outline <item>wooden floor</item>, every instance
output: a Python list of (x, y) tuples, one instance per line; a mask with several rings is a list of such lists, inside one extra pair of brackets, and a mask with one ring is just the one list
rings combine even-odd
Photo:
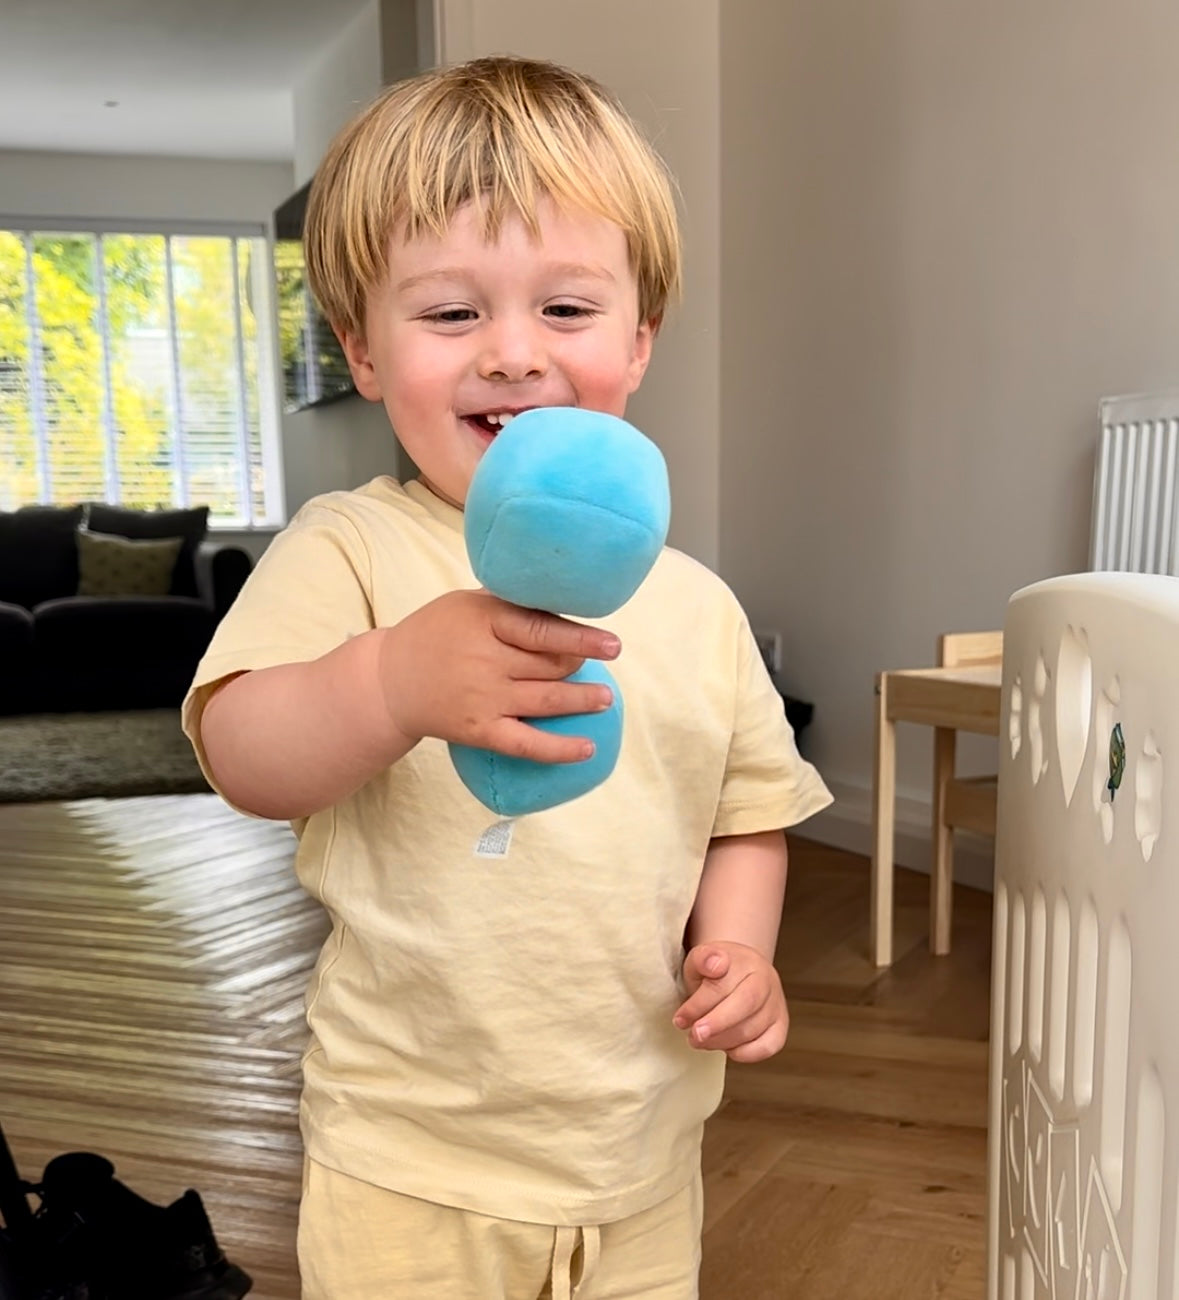
[[(291, 869), (293, 840), (286, 828), (237, 817), (210, 795), (0, 807), (0, 1117), (24, 1175), (37, 1176), (47, 1159), (64, 1149), (92, 1149), (112, 1157), (123, 1180), (154, 1201), (170, 1201), (190, 1185), (200, 1189), (226, 1251), (255, 1277), (255, 1300), (296, 1300), (294, 1241), (301, 1153), (296, 1121), (303, 985), (326, 927), (316, 907), (298, 892)], [(779, 960), (794, 1015), (789, 1046), (770, 1064), (730, 1068), (727, 1098), (705, 1135), (706, 1214), (702, 1300), (981, 1300), (983, 1289), (986, 1077), (990, 899), (972, 891), (958, 891), (953, 955), (933, 960), (925, 949), (927, 879), (899, 872), (896, 965), (880, 974), (866, 962), (867, 865), (863, 858), (796, 840)]]

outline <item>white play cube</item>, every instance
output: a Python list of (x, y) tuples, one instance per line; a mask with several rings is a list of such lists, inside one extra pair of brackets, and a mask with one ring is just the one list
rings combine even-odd
[(1179, 844), (1173, 819), (1179, 817), (1179, 578), (1121, 573), (1090, 573), (1043, 581), (1012, 596), (1005, 626), (995, 880), (990, 1093), (988, 1300), (1179, 1300)]

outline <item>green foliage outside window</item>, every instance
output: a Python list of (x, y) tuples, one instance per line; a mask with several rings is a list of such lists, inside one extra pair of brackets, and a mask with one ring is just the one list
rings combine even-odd
[(263, 421), (275, 402), (263, 402), (259, 371), (268, 361), (253, 307), (266, 253), (263, 240), (228, 236), (0, 231), (0, 509), (35, 502), (110, 500), (145, 509), (200, 502), (223, 522), (264, 522), (275, 513), (266, 500)]

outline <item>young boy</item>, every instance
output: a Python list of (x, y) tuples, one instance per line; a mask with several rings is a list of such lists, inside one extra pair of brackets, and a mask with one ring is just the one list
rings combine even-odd
[[(307, 1153), (298, 1250), (307, 1300), (518, 1300), (696, 1296), (701, 1212), (699, 1152), (703, 1122), (720, 1101), (725, 1059), (756, 1062), (783, 1047), (788, 1013), (773, 958), (786, 875), (784, 830), (830, 801), (820, 777), (800, 757), (739, 605), (715, 575), (666, 549), (638, 593), (602, 628), (513, 607), (478, 589), (465, 556), (461, 511), (474, 468), (506, 418), (532, 406), (578, 406), (621, 415), (643, 376), (668, 299), (679, 287), (679, 236), (666, 171), (614, 99), (592, 81), (550, 64), (497, 57), (427, 74), (389, 90), (340, 134), (316, 175), (305, 238), (312, 287), (342, 341), (360, 394), (380, 402), (422, 477), (402, 485), (389, 477), (310, 501), (266, 552), (202, 661), (185, 709), (186, 727), (212, 783), (237, 808), (296, 824), (299, 878), (333, 921), (309, 991), (302, 1124)], [(520, 720), (606, 708), (608, 688), (563, 681), (586, 657), (611, 660), (627, 706), (623, 750), (612, 777), (585, 797), (517, 821), (507, 853), (491, 860), (475, 850), (492, 817), (462, 786), (448, 758), (448, 740), (557, 763), (586, 758), (586, 741), (546, 734)]]

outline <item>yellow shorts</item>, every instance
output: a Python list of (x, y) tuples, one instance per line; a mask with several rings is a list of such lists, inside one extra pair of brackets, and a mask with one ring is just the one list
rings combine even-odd
[(405, 1196), (347, 1176), (306, 1158), (298, 1238), (303, 1300), (640, 1300), (697, 1300), (703, 1192), (699, 1175), (688, 1187), (652, 1208), (624, 1220), (585, 1228), (556, 1227), (498, 1219)]

